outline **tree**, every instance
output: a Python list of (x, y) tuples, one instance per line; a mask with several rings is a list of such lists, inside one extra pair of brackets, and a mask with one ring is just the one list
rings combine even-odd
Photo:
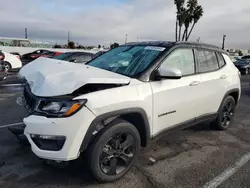
[(194, 28), (194, 27), (203, 15), (204, 11), (203, 12), (203, 7), (200, 5), (198, 5), (195, 9), (193, 15), (193, 23), (190, 31), (188, 35), (186, 40), (188, 40)]
[(238, 53), (240, 55), (238, 56), (243, 56), (244, 55), (242, 51), (240, 49)]
[(182, 41), (185, 39), (187, 42), (188, 32), (189, 27), (193, 20), (193, 16), (195, 8), (198, 6), (198, 0), (188, 0), (187, 4), (187, 8), (186, 12), (187, 11), (185, 20), (184, 25), (185, 25), (185, 29), (183, 34)]
[[(201, 5), (198, 5), (198, 0), (188, 0), (187, 4), (185, 4), (185, 0), (174, 0), (174, 2), (176, 6), (177, 11), (176, 24), (176, 41), (180, 41), (181, 40), (182, 28), (184, 24), (185, 28), (185, 29), (182, 36), (182, 41), (185, 40), (187, 41), (189, 38), (194, 28), (194, 27), (203, 15), (203, 9)], [(190, 31), (189, 32), (189, 27), (192, 23), (192, 27)]]
[(57, 44), (52, 48), (62, 48), (62, 46)]
[(181, 39), (182, 29), (183, 26), (186, 22), (188, 15), (188, 10), (186, 8), (182, 7), (180, 13), (179, 17), (178, 15), (179, 28), (179, 32), (178, 41), (182, 40)]
[(176, 32), (175, 30), (176, 37), (176, 41), (178, 41), (178, 31), (179, 17), (181, 12), (181, 8), (182, 9), (185, 2), (185, 0), (174, 0), (174, 5), (175, 3), (177, 11), (176, 22)]
[(115, 42), (116, 43), (111, 44), (110, 47), (112, 49), (119, 47), (119, 44)]
[(73, 49), (75, 49), (75, 43), (73, 41), (69, 41), (68, 44), (68, 48)]

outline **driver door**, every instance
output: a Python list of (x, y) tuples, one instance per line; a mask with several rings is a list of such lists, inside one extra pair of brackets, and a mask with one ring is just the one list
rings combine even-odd
[(163, 79), (159, 81), (155, 81), (151, 82), (151, 85), (153, 93), (153, 126), (153, 134), (156, 135), (161, 132), (181, 124), (190, 123), (192, 124), (194, 122), (199, 110), (199, 106), (202, 100), (199, 94), (201, 92), (199, 88), (201, 81), (201, 76), (196, 74), (194, 57), (194, 53), (193, 49), (189, 48), (182, 48), (173, 50), (171, 53), (162, 63), (159, 68), (173, 68), (181, 70), (182, 74), (182, 79)]

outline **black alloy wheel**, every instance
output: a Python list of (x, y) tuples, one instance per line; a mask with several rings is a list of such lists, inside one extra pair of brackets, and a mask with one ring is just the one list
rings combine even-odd
[(232, 101), (228, 100), (224, 106), (222, 113), (221, 122), (222, 127), (227, 127), (225, 128), (229, 127), (230, 124), (233, 119), (234, 115), (234, 111), (235, 105)]
[(139, 153), (141, 144), (140, 135), (136, 127), (130, 123), (122, 119), (115, 119), (103, 128), (97, 135), (92, 142), (90, 146), (88, 146), (88, 155), (87, 153), (88, 160), (88, 164), (92, 173), (96, 179), (100, 182), (112, 182), (117, 180), (124, 176), (128, 172)]
[(247, 67), (245, 70), (245, 75), (249, 74), (249, 69)]
[(218, 116), (217, 117), (211, 124), (215, 129), (222, 130), (226, 130), (232, 123), (234, 118), (235, 112), (236, 103), (234, 98), (231, 96), (227, 96), (223, 101), (218, 112)]
[(100, 166), (103, 172), (108, 175), (117, 175), (126, 169), (132, 162), (136, 151), (135, 140), (131, 134), (129, 133), (119, 133), (115, 135), (103, 146), (103, 151), (100, 156)]

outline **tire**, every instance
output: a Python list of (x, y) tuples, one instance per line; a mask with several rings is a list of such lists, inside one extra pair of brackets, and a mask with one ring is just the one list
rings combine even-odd
[[(108, 124), (97, 136), (89, 147), (87, 154), (89, 167), (94, 177), (100, 182), (104, 183), (116, 181), (122, 177), (128, 172), (139, 153), (140, 149), (140, 136), (138, 130), (130, 123), (124, 120), (120, 119), (116, 119)], [(116, 164), (119, 163), (119, 166)]]
[(12, 70), (12, 67), (10, 63), (8, 62), (4, 62), (5, 70), (9, 72)]
[(233, 121), (234, 117), (235, 108), (236, 104), (235, 99), (231, 96), (227, 96), (223, 101), (218, 112), (218, 115), (215, 121), (213, 122), (212, 123), (213, 128), (217, 129), (218, 130), (225, 130), (229, 128)]

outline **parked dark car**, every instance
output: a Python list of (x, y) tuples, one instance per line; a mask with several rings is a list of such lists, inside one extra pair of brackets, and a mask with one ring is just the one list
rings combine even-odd
[(54, 59), (62, 60), (75, 63), (86, 63), (96, 57), (102, 54), (102, 52), (98, 52), (94, 54), (95, 53), (83, 52), (68, 52), (61, 54), (53, 58)]
[(55, 52), (53, 52), (48, 50), (36, 50), (36, 51), (22, 55), (22, 60), (34, 60), (38, 58), (39, 57), (46, 56), (51, 54)]
[(240, 59), (242, 60), (238, 60), (235, 64), (235, 65), (239, 70), (242, 74), (246, 74), (246, 75), (250, 73), (250, 60), (244, 59)]
[(240, 58), (243, 59), (250, 60), (250, 55), (246, 55), (242, 57)]

